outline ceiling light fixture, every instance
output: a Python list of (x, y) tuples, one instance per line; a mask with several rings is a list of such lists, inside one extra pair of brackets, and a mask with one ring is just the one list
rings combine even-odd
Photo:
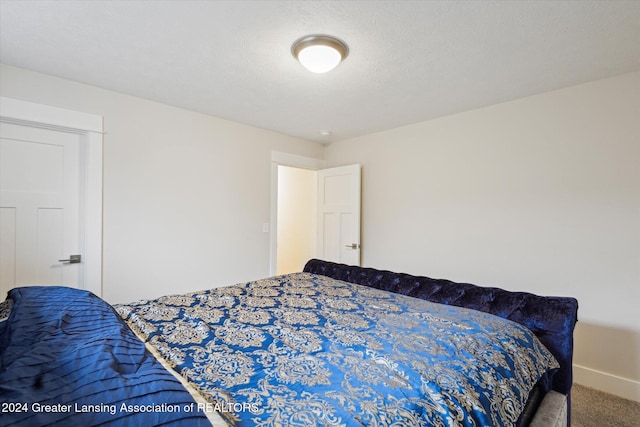
[(343, 60), (348, 56), (349, 50), (346, 44), (340, 40), (334, 37), (325, 35), (310, 35), (301, 38), (294, 42), (291, 48), (292, 55), (306, 68), (310, 71), (316, 73), (324, 73), (333, 69)]

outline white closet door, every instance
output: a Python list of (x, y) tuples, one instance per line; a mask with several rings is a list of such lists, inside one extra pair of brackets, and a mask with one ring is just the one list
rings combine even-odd
[(81, 172), (80, 135), (73, 133), (7, 123), (1, 123), (0, 129), (0, 295), (4, 296), (9, 289), (18, 286), (43, 285), (61, 285), (83, 288), (83, 263), (72, 263), (59, 260), (70, 259), (70, 255), (82, 255), (82, 237), (83, 225), (80, 220)]

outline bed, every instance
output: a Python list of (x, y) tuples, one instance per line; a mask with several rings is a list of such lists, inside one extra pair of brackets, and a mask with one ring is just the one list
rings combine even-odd
[(546, 297), (310, 259), (302, 272), (225, 287), (112, 306), (88, 292), (64, 287), (28, 287), (12, 289), (0, 309), (0, 372), (1, 425), (120, 426), (132, 425), (349, 426), (353, 425), (390, 426), (530, 426), (567, 425), (570, 412), (571, 364), (577, 300), (565, 297)]

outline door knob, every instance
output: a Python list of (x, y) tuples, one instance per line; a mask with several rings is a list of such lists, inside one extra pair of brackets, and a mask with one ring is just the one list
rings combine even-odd
[(75, 263), (80, 263), (81, 261), (81, 255), (71, 255), (69, 258), (69, 259), (58, 260), (58, 262), (68, 263), (72, 264)]
[(350, 244), (344, 246), (349, 248), (354, 249), (354, 250), (359, 248), (359, 245), (357, 243), (354, 243)]

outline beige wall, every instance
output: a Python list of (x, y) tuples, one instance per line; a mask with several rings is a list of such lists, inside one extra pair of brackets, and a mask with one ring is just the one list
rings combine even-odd
[(549, 295), (576, 296), (580, 304), (575, 356), (577, 381), (640, 400), (640, 329), (638, 318), (640, 287), (640, 73), (629, 74), (341, 142), (326, 146), (188, 111), (12, 67), (1, 66), (0, 95), (104, 116), (104, 295), (111, 303), (223, 285), (269, 275), (269, 235), (262, 232), (263, 223), (269, 221), (271, 151), (278, 151), (327, 160), (328, 166), (356, 163), (363, 164), (363, 261), (364, 265)]
[(316, 239), (317, 194), (316, 190), (317, 184), (317, 171), (290, 167), (279, 165), (278, 170), (277, 259), (277, 273), (282, 274), (301, 271), (308, 260), (316, 256)]
[(270, 220), (271, 151), (275, 150), (316, 158), (323, 158), (323, 147), (318, 144), (157, 103), (12, 67), (1, 66), (0, 95), (104, 116), (104, 277), (103, 281), (104, 297), (112, 303), (213, 287), (266, 276), (269, 272), (269, 234), (263, 232), (263, 224)]
[(640, 400), (640, 221), (640, 73), (633, 73), (336, 143), (326, 148), (325, 158), (329, 167), (359, 162), (363, 167), (363, 265), (545, 294), (574, 296), (580, 301), (579, 322), (576, 332), (576, 379)]

